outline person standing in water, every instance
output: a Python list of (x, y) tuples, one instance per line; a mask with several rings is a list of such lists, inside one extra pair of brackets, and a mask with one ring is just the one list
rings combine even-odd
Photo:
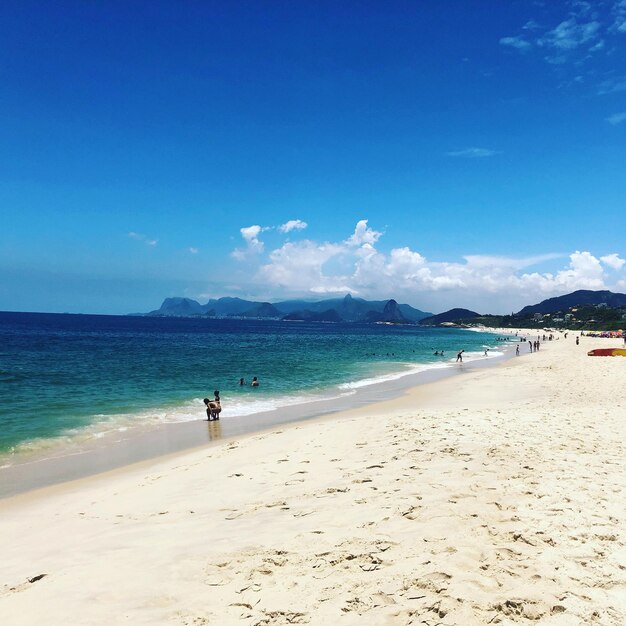
[(207, 421), (211, 421), (212, 419), (212, 410), (210, 406), (211, 402), (208, 398), (204, 398), (203, 401), (206, 407)]
[(256, 376), (254, 377), (253, 378), (251, 384), (252, 387), (257, 387), (259, 386), (259, 382)]
[(220, 418), (219, 416), (222, 410), (220, 396), (218, 390), (214, 390), (214, 399), (211, 403), (212, 407), (213, 416), (215, 420), (219, 420)]
[(462, 354), (464, 353), (464, 349), (462, 349), (457, 355), (456, 362), (461, 362), (462, 364), (463, 359)]
[(215, 390), (214, 393), (214, 399), (210, 400), (205, 397), (203, 401), (206, 406), (207, 419), (208, 421), (215, 420), (219, 420), (219, 415), (222, 409), (219, 391)]

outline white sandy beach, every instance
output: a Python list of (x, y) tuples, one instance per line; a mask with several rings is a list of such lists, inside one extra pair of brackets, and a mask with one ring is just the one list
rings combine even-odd
[(397, 400), (232, 441), (0, 501), (0, 625), (216, 624), (275, 625), (280, 624), (431, 625), (514, 624), (622, 626), (626, 621), (626, 409), (622, 388), (626, 377), (626, 358), (587, 357), (589, 348), (622, 346), (621, 340), (583, 338), (577, 347), (573, 335), (546, 344), (534, 355), (522, 344), (522, 356), (492, 368), (476, 370), (414, 389)]

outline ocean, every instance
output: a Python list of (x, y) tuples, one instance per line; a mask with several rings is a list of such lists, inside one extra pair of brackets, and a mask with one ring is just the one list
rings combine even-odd
[[(323, 399), (343, 398), (359, 393), (360, 389), (422, 371), (452, 367), (458, 351), (464, 349), (465, 360), (485, 359), (484, 349), (490, 347), (489, 358), (501, 354), (494, 334), (457, 329), (375, 324), (335, 324), (229, 319), (166, 318), (0, 312), (0, 466), (12, 463), (21, 454), (43, 451), (70, 441), (94, 439), (115, 431), (128, 431), (138, 427), (206, 419), (202, 399), (219, 389), (222, 400), (222, 420), (236, 416), (254, 421), (255, 414)], [(261, 381), (258, 388), (249, 385), (254, 375)], [(432, 353), (443, 350), (444, 357)]]

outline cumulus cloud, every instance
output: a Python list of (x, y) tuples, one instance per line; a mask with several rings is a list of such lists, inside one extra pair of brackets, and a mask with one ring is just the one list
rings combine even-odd
[(231, 253), (233, 257), (239, 260), (242, 260), (250, 255), (259, 254), (264, 251), (264, 244), (258, 237), (260, 233), (269, 229), (266, 227), (262, 227), (259, 225), (252, 225), (252, 226), (240, 228), (240, 233), (246, 244), (246, 248), (237, 248)]
[(554, 279), (555, 285), (567, 290), (584, 289), (601, 289), (604, 285), (604, 271), (601, 265), (600, 260), (587, 251), (581, 252), (577, 251), (570, 255), (570, 263), (569, 267), (557, 273)]
[(377, 242), (380, 237), (381, 237), (382, 233), (374, 230), (367, 226), (369, 220), (361, 220), (357, 222), (354, 233), (346, 240), (346, 243), (351, 246), (359, 246), (365, 244), (369, 244), (371, 245)]
[(290, 220), (283, 224), (278, 227), (278, 230), (283, 233), (288, 233), (294, 230), (302, 230), (307, 228), (308, 224), (301, 220), (298, 219), (294, 220)]
[(623, 267), (626, 262), (624, 259), (620, 258), (617, 253), (610, 254), (600, 257), (600, 261), (608, 267), (615, 270), (619, 270)]
[(262, 282), (280, 286), (290, 291), (299, 291), (315, 293), (326, 293), (347, 290), (346, 286), (341, 283), (341, 277), (327, 275), (324, 271), (324, 264), (334, 257), (342, 253), (345, 247), (340, 244), (318, 243), (308, 240), (304, 240), (296, 243), (288, 242), (279, 248), (272, 251), (269, 256), (269, 263), (260, 267), (259, 276)]
[[(460, 261), (431, 261), (424, 255), (408, 246), (397, 247), (385, 252), (376, 248), (383, 233), (370, 227), (367, 220), (359, 220), (350, 236), (340, 242), (318, 242), (308, 239), (296, 242), (287, 242), (270, 252), (260, 264), (254, 280), (265, 287), (270, 284), (282, 295), (339, 294), (348, 292), (366, 297), (401, 297), (412, 303), (424, 299), (442, 302), (448, 299), (456, 306), (469, 302), (502, 302), (511, 311), (513, 301), (522, 304), (579, 289), (606, 289), (606, 269), (619, 272), (626, 263), (617, 253), (597, 257), (588, 251), (575, 251), (568, 256), (554, 253), (524, 257), (508, 257), (493, 255), (467, 255)], [(554, 273), (534, 269), (548, 262), (554, 263), (566, 257), (567, 263)], [(623, 276), (613, 275), (614, 285)], [(254, 240), (258, 231), (249, 233)]]

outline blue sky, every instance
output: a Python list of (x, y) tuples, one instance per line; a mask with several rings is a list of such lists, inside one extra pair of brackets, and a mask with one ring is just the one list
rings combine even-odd
[(273, 300), (296, 296), (317, 299), (350, 292), (365, 297), (392, 297), (432, 312), (461, 305), (484, 312), (504, 312), (579, 288), (607, 288), (626, 292), (626, 148), (626, 0), (425, 2), (3, 2), (0, 6), (1, 96), (0, 135), (0, 310), (123, 313), (156, 309), (164, 296), (187, 296), (200, 300), (227, 295)]

